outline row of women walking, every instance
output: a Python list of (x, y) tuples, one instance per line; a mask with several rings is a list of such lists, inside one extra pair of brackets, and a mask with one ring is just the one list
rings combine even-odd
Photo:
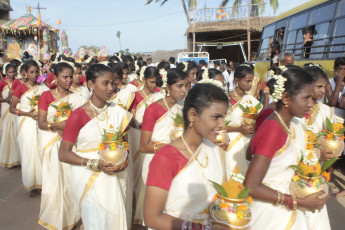
[[(209, 180), (222, 184), (229, 179), (236, 166), (245, 177), (244, 185), (252, 189), (250, 194), (253, 198), (251, 229), (330, 229), (327, 211), (325, 205), (329, 197), (317, 198), (322, 192), (296, 200), (296, 207), (284, 202), (276, 206), (283, 193), (286, 200), (290, 194), (289, 187), (295, 172), (287, 167), (297, 162), (306, 150), (304, 125), (309, 124), (304, 115), (317, 105), (321, 109), (311, 115), (316, 127), (324, 128), (325, 116), (331, 116), (333, 109), (317, 101), (323, 94), (317, 89), (325, 87), (327, 77), (320, 67), (309, 67), (306, 71), (294, 65), (277, 74), (286, 80), (272, 83), (271, 92), (276, 101), (259, 114), (256, 127), (243, 121), (243, 109), (256, 107), (258, 112), (264, 108), (257, 99), (246, 93), (251, 89), (254, 76), (252, 68), (246, 65), (241, 65), (235, 69), (234, 77), (235, 89), (228, 94), (224, 92), (224, 79), (221, 72), (214, 69), (202, 70), (202, 79), (197, 79), (198, 66), (193, 62), (182, 63), (172, 70), (168, 63), (161, 63), (156, 67), (136, 62), (140, 69), (130, 71), (131, 60), (127, 63), (98, 63), (94, 60), (88, 60), (85, 85), (81, 83), (81, 68), (73, 63), (61, 62), (54, 65), (54, 77), (56, 88), (50, 89), (44, 84), (38, 84), (39, 66), (34, 60), (24, 64), (27, 81), (15, 80), (16, 67), (6, 65), (6, 78), (1, 82), (3, 135), (0, 146), (0, 161), (3, 166), (11, 167), (21, 162), (23, 186), (31, 192), (31, 196), (38, 196), (42, 187), (39, 224), (49, 229), (74, 229), (83, 225), (84, 229), (132, 229), (132, 223), (155, 229), (229, 229), (222, 225), (209, 221), (209, 207), (217, 191)], [(103, 159), (100, 152), (109, 133), (122, 136), (129, 146), (129, 156), (120, 166)], [(176, 136), (177, 123), (183, 126), (183, 134)], [(222, 140), (216, 138), (225, 129), (228, 137)], [(300, 211), (297, 207), (303, 207), (310, 211)]]

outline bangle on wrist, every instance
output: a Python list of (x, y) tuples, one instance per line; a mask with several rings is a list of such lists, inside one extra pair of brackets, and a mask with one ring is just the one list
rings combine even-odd
[(52, 124), (50, 123), (48, 123), (47, 128), (48, 126), (48, 131), (53, 131), (51, 127)]
[(18, 116), (20, 116), (20, 110), (18, 109), (16, 109), (15, 114)]
[(158, 150), (158, 143), (154, 143), (154, 152), (155, 154)]

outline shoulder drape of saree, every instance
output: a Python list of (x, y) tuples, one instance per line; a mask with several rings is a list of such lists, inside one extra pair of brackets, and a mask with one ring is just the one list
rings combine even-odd
[(192, 157), (187, 164), (173, 179), (169, 192), (165, 208), (165, 212), (168, 214), (178, 218), (204, 224), (204, 225), (208, 223), (208, 208), (217, 192), (214, 187), (209, 181), (210, 180), (222, 184), (226, 178), (225, 179), (224, 156), (224, 152), (217, 146), (205, 139), (204, 140), (205, 149), (201, 148), (198, 158), (199, 162), (204, 162), (207, 153), (208, 159), (208, 165), (206, 168), (202, 168)]
[[(280, 230), (292, 229), (296, 230), (303, 229), (307, 229), (307, 220), (305, 214), (299, 210), (291, 211), (282, 206), (276, 206), (270, 203), (254, 199), (252, 207), (252, 214), (253, 216), (251, 224), (251, 229), (265, 229)], [(281, 149), (276, 152), (267, 171), (262, 183), (274, 189), (286, 194), (290, 194), (289, 187), (295, 172), (287, 167), (290, 165), (296, 164), (299, 156), (299, 147), (292, 138), (288, 136), (286, 143)], [(302, 130), (296, 129), (296, 134)]]
[[(72, 229), (80, 219), (80, 215), (71, 188), (72, 184), (71, 179), (71, 165), (60, 162), (58, 158), (58, 153), (61, 141), (61, 137), (57, 133), (41, 130), (39, 131), (40, 145), (42, 153), (43, 164), (42, 171), (42, 193), (39, 219), (38, 223), (43, 226), (50, 229)], [(68, 102), (73, 110), (81, 105), (84, 101), (79, 95), (71, 94), (50, 104), (58, 105), (63, 101)], [(56, 109), (49, 105), (47, 119), (49, 122), (53, 122), (53, 117), (56, 113)]]
[[(71, 165), (72, 181), (72, 187), (75, 199), (80, 209), (85, 229), (115, 229), (130, 229), (131, 220), (131, 203), (132, 195), (130, 191), (130, 181), (128, 181), (127, 170), (121, 173), (110, 175), (100, 172), (93, 172), (85, 168), (78, 165)], [(103, 128), (107, 128), (112, 124), (114, 128), (124, 131), (131, 119), (131, 114), (113, 103), (112, 106), (108, 108), (109, 118), (104, 121), (99, 121), (95, 118), (88, 122), (80, 131), (75, 147), (75, 153), (82, 157), (90, 159), (99, 159), (98, 147), (102, 140), (102, 133)]]
[(111, 99), (111, 101), (115, 103), (120, 105), (122, 107), (127, 110), (129, 109), (133, 101), (135, 96), (134, 92), (136, 91), (136, 87), (135, 86), (131, 84), (127, 84), (125, 88), (121, 89), (114, 98)]
[[(7, 103), (1, 103), (1, 111), (2, 123), (3, 123), (1, 140), (0, 149), (0, 166), (10, 168), (17, 165), (20, 165), (21, 158), (17, 140), (17, 136), (15, 124), (15, 115), (10, 113), (9, 110), (10, 105)], [(12, 84), (11, 84), (4, 87), (2, 94), (2, 98), (7, 98)]]

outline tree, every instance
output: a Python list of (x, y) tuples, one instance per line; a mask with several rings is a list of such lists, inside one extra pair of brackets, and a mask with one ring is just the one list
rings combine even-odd
[(121, 49), (121, 39), (120, 41), (121, 32), (119, 31), (117, 31), (116, 35), (119, 40), (119, 41), (120, 51)]
[[(238, 12), (238, 6), (244, 4), (248, 4), (248, 1), (250, 1), (249, 3), (254, 5), (251, 10), (251, 16), (258, 16), (264, 12), (265, 6), (265, 0), (244, 0), (244, 3), (243, 0), (234, 0), (233, 5), (233, 7), (236, 9), (232, 12)], [(279, 6), (278, 0), (270, 0), (270, 5), (273, 9), (273, 10), (275, 14)], [(230, 1), (228, 0), (222, 0), (221, 5), (221, 7), (224, 7), (229, 4)]]

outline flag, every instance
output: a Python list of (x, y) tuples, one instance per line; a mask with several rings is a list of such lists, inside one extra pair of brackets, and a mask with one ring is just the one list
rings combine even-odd
[(38, 13), (37, 22), (37, 27), (40, 27), (41, 25), (40, 13), (39, 15)]
[(61, 18), (59, 18), (57, 24), (57, 25), (61, 25)]

